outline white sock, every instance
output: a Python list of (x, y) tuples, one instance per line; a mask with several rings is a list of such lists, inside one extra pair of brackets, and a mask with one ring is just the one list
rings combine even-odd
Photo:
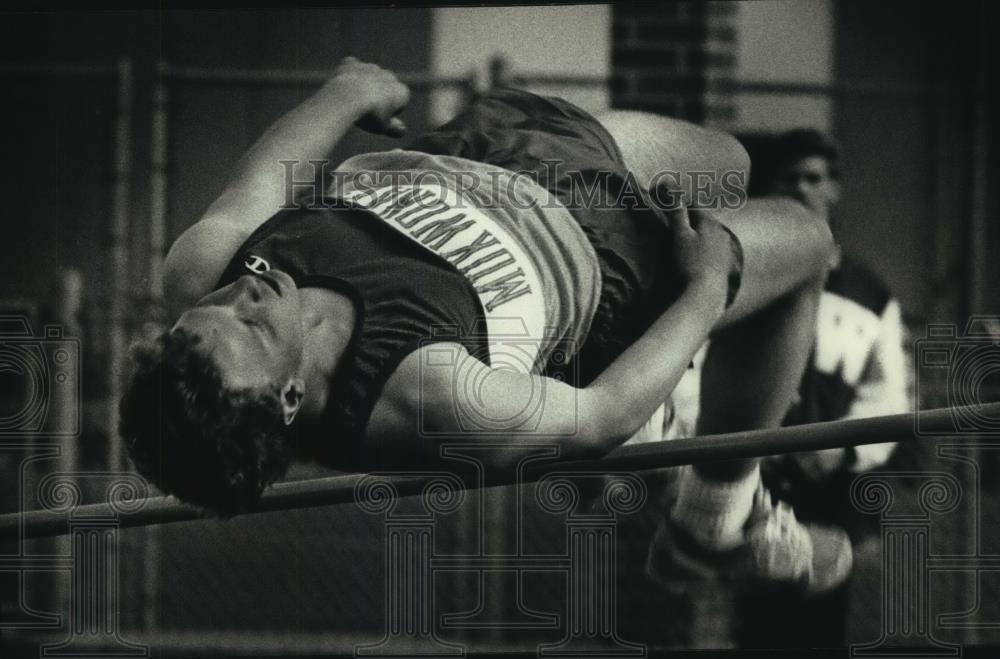
[(679, 481), (677, 498), (671, 510), (671, 520), (705, 547), (716, 550), (724, 550), (736, 547), (744, 542), (743, 528), (753, 508), (754, 496), (760, 482), (759, 465), (745, 475), (734, 481), (716, 481), (701, 475), (689, 464), (683, 468)]

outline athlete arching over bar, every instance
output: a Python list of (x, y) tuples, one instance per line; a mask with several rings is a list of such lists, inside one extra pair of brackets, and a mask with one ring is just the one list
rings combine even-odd
[[(348, 57), (317, 93), (276, 122), (243, 158), (223, 194), (173, 245), (165, 262), (165, 296), (174, 326), (156, 341), (136, 347), (134, 372), (122, 402), (122, 432), (137, 468), (169, 494), (224, 513), (248, 511), (267, 485), (281, 477), (294, 457), (348, 470), (372, 470), (433, 461), (446, 437), (558, 442), (565, 458), (596, 457), (634, 437), (643, 427), (659, 440), (658, 412), (710, 331), (714, 335), (704, 372), (700, 434), (779, 426), (794, 397), (809, 352), (816, 302), (832, 243), (827, 225), (793, 200), (756, 200), (731, 211), (689, 211), (696, 187), (716, 202), (726, 193), (726, 175), (749, 170), (748, 157), (733, 137), (676, 120), (636, 112), (610, 111), (594, 117), (564, 101), (513, 90), (494, 91), (474, 101), (460, 116), (403, 149), (357, 156), (339, 165), (334, 190), (321, 198), (290, 199), (290, 187), (315, 173), (309, 161), (323, 160), (351, 126), (399, 137), (405, 128), (397, 115), (408, 103), (409, 91), (389, 72)], [(685, 468), (672, 510), (664, 570), (797, 582), (816, 592), (842, 582), (851, 566), (850, 547), (841, 531), (800, 525), (787, 507), (774, 506), (760, 484), (758, 460), (740, 460)], [(545, 375), (565, 356), (573, 355), (582, 379), (567, 383)], [(664, 211), (663, 191), (677, 194), (679, 207)], [(693, 172), (710, 173), (710, 185), (691, 185)]]

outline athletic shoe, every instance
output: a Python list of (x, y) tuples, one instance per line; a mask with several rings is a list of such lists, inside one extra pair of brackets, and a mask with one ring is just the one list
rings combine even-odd
[(699, 581), (723, 581), (750, 586), (761, 583), (782, 584), (800, 587), (805, 594), (815, 595), (827, 592), (843, 584), (849, 575), (852, 567), (852, 548), (846, 532), (839, 528), (800, 523), (786, 502), (773, 502), (770, 493), (760, 484), (754, 496), (754, 507), (744, 529), (744, 543), (730, 550), (718, 551), (705, 548), (685, 531), (673, 524), (668, 515), (661, 520), (647, 555), (646, 574), (669, 590), (682, 590)]

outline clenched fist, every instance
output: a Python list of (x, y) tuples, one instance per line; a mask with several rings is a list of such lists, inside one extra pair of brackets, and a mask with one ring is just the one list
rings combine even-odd
[(407, 105), (410, 95), (408, 87), (397, 79), (395, 74), (374, 64), (360, 61), (353, 57), (348, 57), (343, 60), (326, 86), (340, 97), (360, 105), (361, 118), (356, 122), (356, 126), (370, 133), (395, 137), (400, 137), (405, 133), (406, 127), (403, 121), (397, 116)]

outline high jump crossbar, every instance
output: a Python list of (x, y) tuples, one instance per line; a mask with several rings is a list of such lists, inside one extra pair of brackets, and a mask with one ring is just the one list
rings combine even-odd
[[(548, 462), (489, 482), (488, 486), (534, 482), (549, 474), (563, 471), (582, 472), (643, 471), (695, 463), (745, 458), (889, 442), (913, 441), (927, 438), (965, 436), (976, 438), (1000, 435), (1000, 406), (1000, 402), (960, 407), (945, 408), (879, 417), (838, 421), (621, 446), (602, 458), (593, 460)], [(254, 512), (269, 512), (356, 502), (356, 486), (367, 474), (353, 474), (275, 484), (265, 494)], [(25, 539), (67, 534), (67, 520), (44, 509), (0, 515), (0, 540)], [(202, 519), (206, 517), (202, 511), (168, 497), (149, 497), (136, 512), (119, 515), (119, 528), (146, 526)], [(415, 495), (435, 476), (417, 475), (411, 476), (391, 476), (393, 484), (400, 496)], [(74, 518), (108, 518), (118, 515), (107, 503), (77, 506), (72, 513)], [(956, 424), (971, 421), (980, 424), (964, 434)], [(472, 489), (477, 485), (463, 483), (462, 487)]]

